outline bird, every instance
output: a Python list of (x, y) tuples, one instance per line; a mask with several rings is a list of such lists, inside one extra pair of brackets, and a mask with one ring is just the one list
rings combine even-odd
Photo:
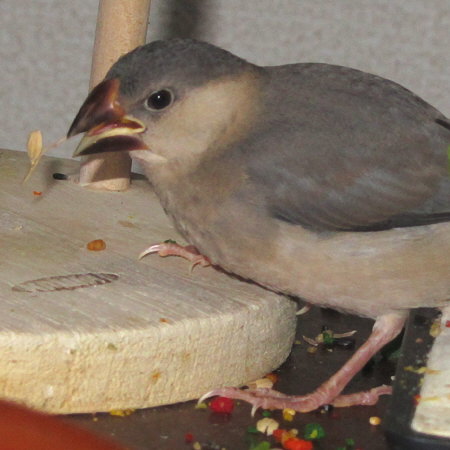
[(287, 395), (271, 389), (219, 388), (207, 393), (245, 400), (257, 408), (279, 409), (290, 408), (304, 413), (325, 405), (346, 406), (376, 403), (380, 395), (389, 394), (392, 387), (384, 385), (353, 394), (341, 393), (354, 376), (384, 346), (400, 333), (410, 310), (419, 307), (441, 308), (450, 304), (450, 120), (424, 100), (396, 82), (352, 68), (322, 63), (301, 63), (261, 67), (209, 43), (188, 38), (152, 41), (120, 57), (97, 87), (86, 98), (68, 131), (68, 137), (85, 133), (73, 156), (119, 151), (128, 153), (140, 163), (164, 210), (189, 246), (168, 243), (151, 246), (145, 253), (182, 256), (196, 264), (211, 265), (280, 294), (299, 297), (314, 305), (375, 320), (370, 336), (335, 374), (308, 395)]

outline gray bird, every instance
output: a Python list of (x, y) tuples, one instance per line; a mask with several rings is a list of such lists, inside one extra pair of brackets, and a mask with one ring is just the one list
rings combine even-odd
[(218, 389), (209, 394), (245, 399), (257, 407), (310, 411), (326, 403), (338, 406), (375, 403), (380, 395), (391, 392), (387, 385), (364, 392), (342, 396), (342, 389), (376, 352), (400, 332), (410, 308), (450, 305), (450, 185), (449, 168), (450, 120), (403, 86), (374, 75), (341, 66), (311, 63), (266, 67), (256, 66), (216, 46), (193, 40), (171, 40), (149, 43), (121, 57), (85, 101), (67, 135), (87, 132), (75, 155), (125, 150), (141, 163), (164, 208), (183, 237), (201, 254), (170, 243), (151, 247), (148, 252), (182, 255), (195, 263), (213, 264), (274, 291), (304, 298), (312, 304), (375, 319), (372, 334), (339, 371), (310, 395), (289, 396), (270, 390)]

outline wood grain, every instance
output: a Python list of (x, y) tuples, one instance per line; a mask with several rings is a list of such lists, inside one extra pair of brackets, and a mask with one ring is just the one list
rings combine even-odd
[[(127, 408), (140, 408), (193, 399), (213, 388), (224, 385), (241, 385), (274, 369), (287, 357), (294, 337), (296, 305), (287, 299), (256, 286), (231, 277), (212, 268), (197, 268), (190, 274), (188, 262), (179, 258), (150, 256), (138, 262), (137, 254), (149, 245), (167, 239), (179, 239), (146, 180), (134, 180), (131, 189), (122, 193), (81, 190), (70, 182), (53, 180), (53, 172), (71, 173), (76, 165), (74, 161), (45, 157), (27, 185), (20, 184), (27, 167), (26, 153), (1, 150), (0, 155), (0, 361), (0, 397), (16, 400), (42, 410), (61, 413), (100, 411)], [(113, 274), (108, 283), (61, 290), (44, 289), (28, 292), (12, 287), (43, 278), (66, 277), (72, 282), (74, 274)], [(91, 253), (85, 245), (94, 238), (106, 241), (106, 250)]]

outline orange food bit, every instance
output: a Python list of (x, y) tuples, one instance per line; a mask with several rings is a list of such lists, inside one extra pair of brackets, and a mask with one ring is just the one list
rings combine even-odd
[(89, 242), (86, 247), (87, 247), (88, 250), (93, 251), (100, 251), (105, 249), (106, 247), (106, 242), (101, 239), (97, 239)]
[(272, 381), (273, 385), (274, 384), (278, 381), (278, 375), (274, 373), (270, 373), (266, 375), (265, 378), (267, 378)]
[(41, 196), (42, 194), (42, 192), (40, 191), (33, 191), (33, 195), (37, 196)]
[(286, 442), (291, 439), (297, 439), (295, 433), (292, 432), (284, 429), (278, 429), (273, 431), (273, 435), (277, 441), (279, 441), (283, 446), (284, 447)]

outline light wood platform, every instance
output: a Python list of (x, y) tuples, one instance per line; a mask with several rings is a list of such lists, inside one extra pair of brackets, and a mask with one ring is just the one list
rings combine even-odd
[[(171, 238), (180, 240), (166, 217), (146, 180), (135, 180), (131, 189), (124, 193), (88, 191), (67, 181), (57, 181), (52, 178), (53, 172), (76, 173), (78, 162), (46, 157), (27, 185), (20, 185), (28, 166), (26, 153), (0, 150), (0, 397), (17, 400), (39, 409), (59, 413), (102, 411), (120, 408), (139, 408), (193, 399), (213, 388), (224, 385), (240, 385), (259, 377), (280, 365), (288, 355), (294, 338), (296, 305), (287, 299), (251, 284), (234, 279), (212, 268), (197, 268), (189, 274), (189, 263), (177, 257), (162, 258), (154, 255), (138, 261), (137, 256), (146, 246)], [(103, 239), (108, 247), (100, 252), (87, 251), (86, 244), (94, 239)], [(50, 277), (66, 277), (37, 282), (32, 280)], [(98, 282), (105, 284), (77, 287)]]

